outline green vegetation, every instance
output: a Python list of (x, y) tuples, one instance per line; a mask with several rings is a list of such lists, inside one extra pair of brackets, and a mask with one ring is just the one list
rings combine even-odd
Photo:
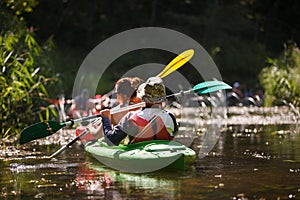
[(22, 14), (24, 12), (32, 12), (32, 7), (37, 3), (34, 1), (30, 1), (31, 4), (25, 3), (20, 3), (23, 1), (14, 1), (14, 3), (8, 1), (2, 8), (0, 15), (1, 22), (0, 43), (0, 90), (1, 102), (0, 111), (1, 127), (0, 138), (6, 138), (17, 133), (26, 126), (35, 122), (40, 119), (49, 118), (51, 113), (57, 115), (49, 106), (48, 95), (46, 87), (53, 82), (53, 78), (48, 78), (45, 76), (50, 74), (49, 65), (49, 57), (51, 44), (40, 46), (35, 39), (31, 29), (26, 28)]
[[(266, 105), (278, 104), (277, 99), (288, 104), (299, 106), (299, 50), (294, 47), (286, 48), (284, 55), (278, 56), (283, 50), (283, 44), (292, 39), (295, 43), (300, 44), (300, 1), (282, 1), (276, 0), (270, 1), (248, 0), (225, 1), (211, 0), (146, 0), (142, 1), (134, 0), (101, 0), (80, 1), (62, 0), (3, 0), (0, 4), (0, 85), (1, 105), (0, 109), (1, 131), (1, 137), (7, 137), (17, 133), (29, 124), (51, 116), (48, 98), (54, 98), (58, 95), (65, 94), (66, 98), (71, 98), (72, 88), (77, 71), (86, 55), (96, 46), (106, 39), (121, 32), (134, 28), (152, 26), (168, 28), (184, 33), (197, 41), (210, 53), (217, 65), (225, 82), (232, 84), (237, 81), (251, 89), (257, 88), (259, 75), (266, 90)], [(105, 84), (97, 92), (103, 94), (111, 90), (115, 81), (119, 78), (120, 74), (137, 65), (151, 62), (166, 63), (173, 55), (169, 52), (148, 49), (144, 51), (128, 53), (112, 63), (104, 80)], [(199, 83), (199, 77), (194, 75), (192, 67), (187, 67), (179, 70), (193, 83)], [(262, 70), (266, 56), (277, 59), (268, 59), (269, 66)], [(63, 87), (59, 87), (58, 82), (63, 83)], [(60, 76), (53, 76), (54, 72)]]
[(289, 104), (296, 107), (300, 107), (300, 51), (298, 47), (294, 44), (286, 47), (286, 48), (282, 55), (275, 59), (268, 58), (268, 62), (269, 66), (263, 69), (260, 75), (260, 81), (264, 87), (266, 96), (265, 101), (265, 105), (269, 106), (281, 104)]

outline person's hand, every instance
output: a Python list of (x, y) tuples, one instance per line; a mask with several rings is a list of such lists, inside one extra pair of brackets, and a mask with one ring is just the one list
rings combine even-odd
[(90, 132), (91, 134), (95, 134), (97, 130), (95, 129), (97, 128), (95, 124), (94, 126), (91, 122), (90, 124), (88, 124), (87, 128)]
[(101, 111), (100, 110), (100, 115), (104, 118), (105, 117), (109, 117), (110, 119), (110, 109), (105, 109)]
[(94, 138), (94, 139), (98, 139), (103, 136), (102, 133), (102, 125), (101, 118), (98, 118), (95, 122), (88, 124), (87, 129)]

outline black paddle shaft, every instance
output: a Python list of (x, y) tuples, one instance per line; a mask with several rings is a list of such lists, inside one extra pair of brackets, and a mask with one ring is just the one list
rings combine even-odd
[(80, 134), (72, 140), (65, 145), (63, 146), (50, 156), (49, 158), (52, 158), (58, 155), (62, 152), (67, 148), (69, 147), (77, 141), (83, 136), (87, 134), (89, 131), (87, 128), (85, 131)]

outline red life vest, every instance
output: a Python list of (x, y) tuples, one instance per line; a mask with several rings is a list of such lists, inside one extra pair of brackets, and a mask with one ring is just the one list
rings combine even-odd
[[(151, 119), (151, 124), (145, 119), (137, 115), (133, 115), (130, 119), (134, 126), (138, 127), (138, 133), (135, 135), (131, 135), (130, 138), (131, 143), (135, 143), (144, 141), (153, 140), (173, 140), (175, 136), (171, 136), (167, 130), (166, 126), (164, 124), (163, 120), (158, 116), (152, 120)], [(143, 127), (148, 126), (145, 128)]]

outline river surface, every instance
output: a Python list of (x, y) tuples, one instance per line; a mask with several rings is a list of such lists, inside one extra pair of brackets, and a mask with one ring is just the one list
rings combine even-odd
[[(0, 199), (234, 199), (300, 199), (300, 141), (299, 124), (244, 124), (238, 123), (229, 125), (223, 130), (217, 143), (209, 154), (203, 158), (197, 158), (194, 165), (188, 167), (183, 171), (169, 171), (163, 170), (145, 174), (134, 174), (119, 172), (102, 165), (93, 158), (85, 153), (82, 144), (78, 142), (54, 159), (50, 160), (46, 157), (56, 151), (61, 146), (52, 141), (48, 144), (31, 143), (27, 145), (17, 146), (2, 143), (0, 155)], [(68, 129), (67, 134), (74, 131)], [(192, 146), (197, 152), (197, 146)], [(195, 137), (195, 142), (200, 138)], [(74, 137), (68, 135), (68, 139)]]

